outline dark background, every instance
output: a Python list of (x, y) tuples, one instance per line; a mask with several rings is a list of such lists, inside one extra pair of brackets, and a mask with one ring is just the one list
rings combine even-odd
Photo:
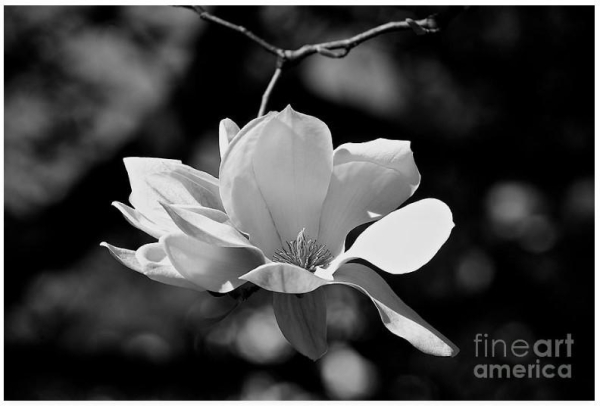
[[(594, 7), (473, 7), (460, 14), (442, 34), (417, 36), (410, 32), (391, 33), (362, 44), (341, 61), (314, 56), (284, 73), (268, 107), (279, 110), (289, 104), (328, 123), (336, 145), (384, 137), (410, 140), (423, 181), (411, 202), (428, 197), (440, 198), (451, 207), (457, 227), (434, 260), (415, 273), (386, 278), (400, 297), (462, 349), (453, 359), (427, 356), (385, 330), (368, 299), (349, 288), (329, 289), (330, 352), (315, 364), (291, 350), (276, 328), (266, 291), (256, 295), (217, 326), (208, 321), (232, 305), (227, 300), (155, 283), (121, 266), (98, 244), (102, 241), (133, 249), (151, 239), (129, 225), (110, 204), (115, 199), (126, 203), (130, 189), (121, 158), (129, 156), (171, 157), (217, 176), (218, 170), (218, 122), (228, 116), (241, 126), (254, 117), (275, 64), (273, 56), (235, 32), (199, 20), (191, 10), (168, 7), (5, 7), (4, 241), (5, 399), (593, 399), (594, 374), (594, 107)], [(420, 7), (211, 7), (217, 16), (244, 25), (278, 46), (294, 49), (304, 44), (344, 38), (387, 21), (422, 18), (442, 8)], [(477, 363), (514, 363), (515, 358), (475, 359), (473, 338), (479, 333), (510, 341), (574, 337), (573, 357), (547, 361), (572, 364), (572, 379), (476, 379), (472, 370)], [(529, 364), (536, 359), (516, 359)]]

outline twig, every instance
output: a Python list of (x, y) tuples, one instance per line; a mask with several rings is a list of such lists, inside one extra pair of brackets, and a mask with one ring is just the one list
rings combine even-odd
[(246, 28), (242, 26), (234, 24), (208, 13), (202, 6), (174, 6), (192, 10), (202, 19), (218, 24), (239, 32), (252, 40), (269, 52), (281, 57), (283, 56), (283, 50), (269, 43), (256, 35)]
[(210, 14), (202, 6), (177, 6), (193, 10), (201, 18), (239, 32), (255, 42), (267, 51), (277, 56), (277, 67), (262, 97), (258, 117), (264, 115), (269, 99), (278, 80), (284, 68), (298, 63), (307, 57), (316, 54), (331, 58), (342, 58), (348, 55), (351, 49), (368, 40), (386, 33), (407, 30), (413, 30), (416, 35), (424, 35), (438, 32), (463, 10), (469, 7), (451, 7), (444, 13), (432, 15), (424, 19), (416, 21), (408, 18), (403, 21), (388, 22), (346, 39), (316, 44), (305, 45), (295, 50), (289, 50), (280, 48), (271, 44), (259, 37), (243, 26), (237, 25)]
[[(416, 21), (407, 18), (405, 21), (391, 22), (378, 26), (347, 39), (317, 44), (305, 45), (294, 51), (284, 50), (288, 62), (297, 62), (307, 57), (316, 53), (331, 58), (340, 58), (345, 57), (349, 53), (351, 49), (368, 40), (383, 34), (390, 32), (412, 29), (417, 35), (421, 35), (438, 32), (439, 28), (436, 23), (434, 16), (431, 16), (424, 19)], [(333, 52), (336, 50), (341, 50), (341, 52)]]
[(282, 67), (278, 66), (275, 71), (262, 97), (261, 104), (259, 109), (258, 116), (259, 117), (263, 116), (265, 113), (267, 103), (274, 88), (282, 72)]

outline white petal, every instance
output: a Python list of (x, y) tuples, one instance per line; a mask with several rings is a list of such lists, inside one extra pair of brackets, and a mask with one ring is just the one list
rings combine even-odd
[(226, 119), (221, 120), (219, 127), (219, 141), (220, 155), (222, 159), (226, 152), (231, 141), (240, 130), (238, 126), (230, 119), (226, 118)]
[(232, 225), (230, 221), (229, 216), (224, 212), (220, 210), (211, 208), (194, 205), (180, 205), (176, 204), (174, 205), (168, 205), (171, 207), (193, 212), (209, 218), (210, 219), (217, 222)]
[(313, 291), (319, 287), (330, 283), (332, 279), (327, 280), (295, 265), (283, 263), (268, 263), (257, 268), (241, 276), (240, 279), (251, 282), (260, 287), (273, 292), (293, 294), (299, 294)]
[(311, 359), (316, 360), (323, 356), (327, 350), (327, 344), (326, 301), (322, 290), (317, 290), (300, 296), (287, 294), (273, 294), (273, 307), (277, 322), (284, 336), (296, 350)]
[(253, 157), (253, 166), (257, 182), (279, 234), (283, 242), (295, 239), (299, 232), (304, 228), (307, 235), (313, 238), (317, 237), (322, 206), (328, 189), (332, 168), (332, 155), (333, 151), (330, 131), (323, 122), (313, 117), (295, 112), (290, 106), (275, 116), (260, 129), (260, 134)]
[(163, 245), (169, 259), (178, 272), (182, 274), (185, 278), (206, 289), (214, 292), (227, 293), (246, 282), (238, 278), (240, 276), (264, 263), (264, 257), (257, 250), (239, 247), (221, 247), (208, 244), (182, 233), (180, 234), (171, 234), (161, 237), (160, 241)]
[(459, 349), (446, 338), (422, 319), (416, 313), (400, 300), (383, 279), (374, 271), (362, 264), (344, 264), (334, 275), (334, 280), (327, 280), (319, 277), (299, 267), (287, 264), (270, 264), (264, 265), (240, 277), (241, 279), (249, 281), (263, 288), (274, 292), (278, 295), (286, 295), (294, 298), (297, 293), (311, 294), (319, 291), (318, 288), (326, 285), (339, 284), (350, 286), (369, 296), (377, 307), (384, 325), (393, 333), (406, 339), (419, 349), (427, 353), (444, 356), (455, 355)]
[(460, 351), (453, 343), (426, 322), (413, 310), (409, 307), (396, 295), (385, 281), (373, 270), (363, 265), (357, 264), (345, 264), (335, 274), (336, 283), (344, 284), (355, 288), (370, 297), (377, 308), (384, 324), (392, 333), (407, 340), (418, 349), (429, 354), (441, 356), (454, 356)]
[(346, 235), (358, 225), (381, 218), (398, 207), (413, 194), (420, 182), (420, 175), (415, 164), (409, 141), (379, 139), (373, 141), (357, 144), (353, 143), (343, 144), (335, 150), (333, 173), (321, 216), (319, 242), (326, 245), (333, 255), (339, 254), (343, 249), (343, 245)]
[(361, 258), (371, 263), (384, 271), (394, 274), (401, 274), (414, 271), (430, 261), (448, 238), (454, 225), (451, 211), (445, 203), (435, 199), (424, 199), (395, 211), (369, 227), (358, 237), (351, 248), (340, 257), (346, 261), (353, 258)]
[(178, 272), (173, 267), (165, 256), (164, 251), (158, 243), (148, 244), (141, 247), (136, 251), (119, 248), (103, 242), (101, 245), (109, 249), (111, 254), (124, 265), (133, 270), (142, 274), (155, 281), (174, 286), (188, 288), (203, 292), (205, 290), (188, 281)]
[(142, 273), (154, 280), (163, 283), (170, 284), (176, 286), (189, 288), (200, 291), (206, 290), (188, 280), (174, 268), (167, 257), (163, 246), (159, 242), (144, 245), (136, 251), (135, 255), (142, 268)]
[(220, 196), (214, 194), (202, 184), (198, 183), (198, 178), (192, 178), (188, 175), (173, 171), (169, 173), (165, 172), (151, 175), (147, 177), (147, 184), (155, 191), (159, 203), (187, 205), (206, 207), (223, 210)]
[(220, 192), (224, 207), (232, 222), (238, 230), (249, 234), (250, 242), (261, 249), (270, 258), (275, 251), (281, 247), (280, 239), (265, 201), (257, 184), (253, 167), (253, 155), (256, 149), (257, 140), (261, 133), (260, 129), (275, 115), (270, 113), (252, 121), (241, 130), (231, 142), (221, 163), (220, 170)]
[(163, 235), (177, 230), (175, 223), (168, 224), (164, 223), (159, 225), (151, 221), (138, 211), (122, 203), (116, 201), (111, 204), (118, 209), (129, 223), (135, 227), (158, 239)]
[[(218, 188), (218, 182), (208, 174), (204, 174), (180, 163), (179, 161), (154, 158), (137, 158), (131, 157), (123, 159), (131, 182), (132, 192), (129, 199), (133, 207), (151, 221), (160, 226), (169, 228), (172, 223), (169, 217), (159, 203), (161, 201), (173, 204), (200, 204), (198, 201), (204, 194), (214, 196), (213, 201), (220, 203)], [(167, 174), (167, 178), (152, 179), (159, 174)]]
[[(223, 208), (220, 196), (219, 180), (210, 174), (196, 170), (186, 165), (182, 165), (171, 172), (172, 176), (181, 180), (184, 185), (189, 189), (193, 188), (202, 188), (203, 195), (200, 195), (198, 201), (202, 206), (217, 209), (223, 211)], [(196, 195), (199, 193), (194, 193), (192, 194)], [(184, 178), (187, 182), (183, 181)], [(205, 195), (207, 191), (209, 193)]]
[(214, 209), (201, 208), (202, 212), (198, 210), (190, 210), (176, 206), (164, 204), (164, 208), (171, 217), (179, 229), (188, 235), (209, 244), (225, 247), (247, 247), (262, 254), (259, 249), (251, 245), (249, 241), (233, 227), (229, 223), (228, 218), (226, 214)]
[(137, 272), (142, 273), (142, 267), (135, 255), (135, 251), (134, 251), (113, 246), (103, 241), (100, 245), (108, 249), (111, 255), (125, 266)]

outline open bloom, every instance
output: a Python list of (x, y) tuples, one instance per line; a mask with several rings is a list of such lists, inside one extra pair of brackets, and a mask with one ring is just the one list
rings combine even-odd
[[(353, 262), (356, 258), (392, 275), (415, 271), (431, 259), (447, 239), (454, 225), (449, 208), (439, 200), (425, 199), (396, 210), (418, 187), (420, 176), (415, 164), (409, 142), (381, 139), (363, 143), (347, 143), (333, 150), (330, 130), (321, 120), (294, 111), (289, 107), (279, 113), (270, 113), (252, 121), (241, 130), (230, 120), (222, 120), (220, 128), (221, 167), (218, 179), (175, 161), (149, 158), (126, 158), (125, 162), (132, 188), (130, 199), (133, 208), (120, 203), (114, 203), (131, 224), (157, 238), (158, 242), (145, 245), (133, 252), (103, 243), (123, 264), (160, 282), (178, 286), (223, 293), (229, 292), (248, 282), (273, 292), (274, 312), (283, 334), (297, 350), (312, 359), (317, 359), (326, 352), (326, 307), (323, 292), (329, 284), (343, 284), (356, 289), (371, 298), (387, 328), (422, 351), (433, 355), (454, 356), (459, 349), (421, 318), (397, 297), (381, 276), (369, 266)], [(350, 249), (345, 250), (345, 236), (356, 226), (379, 219), (358, 237)]]

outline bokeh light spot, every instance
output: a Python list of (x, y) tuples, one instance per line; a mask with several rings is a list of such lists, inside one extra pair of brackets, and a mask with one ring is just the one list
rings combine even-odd
[(533, 253), (542, 253), (547, 251), (554, 246), (558, 237), (558, 233), (556, 228), (552, 222), (545, 216), (541, 215), (534, 215), (523, 222), (521, 229), (519, 241), (521, 245), (524, 249)]
[(492, 260), (482, 250), (474, 249), (461, 256), (456, 272), (456, 277), (458, 285), (461, 289), (468, 293), (477, 293), (485, 291), (492, 283), (496, 272)]
[(568, 221), (576, 223), (593, 220), (595, 208), (594, 189), (594, 178), (583, 178), (572, 183), (566, 191), (564, 201), (564, 212)]
[(361, 399), (367, 398), (373, 394), (376, 388), (377, 378), (377, 371), (374, 365), (351, 348), (346, 346), (339, 345), (332, 347), (322, 360), (320, 365), (321, 371), (321, 377), (328, 393), (332, 398), (344, 400)]
[(127, 355), (141, 358), (156, 363), (163, 363), (169, 361), (172, 355), (171, 345), (164, 339), (158, 335), (150, 332), (143, 332), (132, 337), (123, 344), (123, 350)]
[(281, 333), (273, 313), (269, 307), (264, 307), (256, 310), (247, 312), (238, 319), (242, 321), (235, 339), (235, 347), (240, 356), (251, 362), (259, 364), (264, 364), (282, 362), (286, 360), (293, 354), (293, 350)]
[(263, 372), (259, 372), (251, 375), (245, 380), (239, 400), (309, 400), (313, 397), (307, 392), (297, 385), (289, 382), (278, 382), (269, 374)]
[(343, 286), (330, 286), (327, 292), (327, 316), (328, 332), (329, 336), (339, 339), (347, 340), (360, 338), (364, 335), (366, 326), (364, 315), (359, 306), (359, 299), (356, 291)]

